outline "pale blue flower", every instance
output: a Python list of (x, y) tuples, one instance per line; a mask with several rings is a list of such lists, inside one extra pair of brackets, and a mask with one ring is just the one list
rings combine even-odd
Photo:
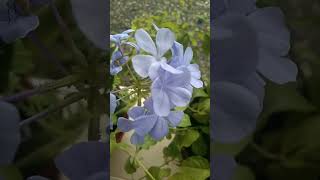
[(175, 40), (175, 37), (173, 32), (166, 28), (161, 28), (157, 31), (156, 40), (156, 46), (149, 34), (145, 30), (141, 29), (137, 30), (135, 34), (135, 38), (139, 47), (151, 55), (137, 55), (132, 58), (133, 67), (137, 74), (143, 78), (150, 77), (153, 81), (158, 75), (158, 70), (161, 68), (174, 74), (182, 73), (182, 71), (178, 70), (171, 66), (167, 64), (167, 59), (163, 56), (172, 46)]
[(153, 107), (153, 103), (151, 97), (144, 102), (144, 107), (137, 106), (130, 109), (128, 113), (129, 119), (121, 117), (118, 120), (118, 127), (121, 131), (126, 132), (134, 129), (134, 133), (131, 138), (131, 144), (143, 144), (144, 140), (144, 137), (148, 134), (157, 141), (161, 139), (168, 134), (169, 130), (169, 125), (172, 127), (176, 127), (181, 122), (184, 113), (181, 111), (172, 111), (166, 116), (159, 116), (155, 114)]
[(212, 92), (215, 98), (212, 106), (212, 123), (211, 134), (214, 141), (226, 143), (234, 143), (238, 142), (243, 138), (249, 135), (255, 130), (259, 114), (262, 110), (263, 106), (265, 81), (260, 77), (260, 74), (266, 78), (276, 83), (281, 84), (296, 80), (297, 72), (297, 65), (286, 56), (290, 48), (290, 34), (285, 24), (283, 15), (280, 9), (272, 7), (268, 8), (255, 9), (253, 0), (248, 0), (243, 4), (237, 6), (238, 2), (229, 0), (226, 11), (214, 19), (213, 30), (213, 57), (214, 63), (211, 80), (213, 85)]
[(135, 30), (130, 29), (128, 30), (127, 30), (119, 34), (111, 35), (110, 36), (110, 41), (113, 42), (118, 46), (120, 46), (120, 45), (124, 39), (125, 40), (128, 39), (130, 37), (129, 34), (130, 33), (134, 31)]
[(110, 73), (111, 75), (115, 75), (119, 73), (121, 70), (122, 72), (122, 65), (126, 63), (129, 59), (129, 57), (127, 56), (123, 56), (123, 55), (120, 50), (116, 51), (112, 54), (110, 66)]
[(201, 77), (201, 73), (199, 69), (199, 65), (195, 64), (191, 64), (191, 63), (193, 56), (193, 52), (191, 48), (190, 47), (186, 48), (185, 52), (183, 52), (183, 45), (177, 42), (174, 42), (172, 49), (173, 55), (172, 61), (169, 64), (176, 68), (184, 71), (188, 71), (191, 75), (191, 79), (190, 83), (193, 87), (197, 88), (201, 88), (203, 87), (203, 83), (200, 79)]
[(152, 84), (151, 88), (151, 92), (153, 101), (153, 107), (156, 114), (160, 116), (166, 116), (170, 113), (170, 109), (174, 106), (180, 107), (185, 106), (189, 103), (192, 96), (192, 88), (190, 84), (191, 75), (188, 71), (184, 71), (180, 74), (173, 74), (167, 71), (161, 70), (159, 72), (160, 75), (156, 78)]
[(23, 16), (17, 11), (15, 3), (13, 0), (6, 0), (0, 2), (0, 39), (6, 43), (11, 43), (20, 38), (24, 38), (28, 33), (34, 30), (38, 27), (39, 23), (39, 20), (37, 16), (31, 15), (27, 16)]
[(114, 113), (117, 106), (117, 102), (116, 97), (114, 94), (110, 93), (110, 114)]

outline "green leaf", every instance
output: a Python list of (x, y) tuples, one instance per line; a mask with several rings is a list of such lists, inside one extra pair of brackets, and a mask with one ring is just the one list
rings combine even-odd
[(190, 129), (189, 129), (185, 131), (179, 131), (179, 133), (177, 133), (174, 139), (174, 141), (180, 150), (183, 147), (189, 147), (199, 138), (200, 134), (198, 131)]
[(197, 154), (195, 155), (206, 156), (204, 155), (208, 154), (209, 148), (209, 142), (207, 141), (205, 141), (204, 137), (202, 135), (192, 144), (191, 148), (193, 153)]
[(144, 144), (141, 146), (142, 148), (147, 150), (154, 145), (157, 144), (157, 140), (156, 142), (152, 137), (148, 135), (149, 136), (145, 136), (144, 140)]
[(252, 171), (248, 168), (244, 166), (237, 166), (237, 169), (236, 167), (235, 172), (232, 179), (235, 180), (255, 180), (255, 177)]
[(279, 85), (269, 82), (268, 82), (265, 88), (266, 92), (264, 100), (264, 109), (261, 115), (262, 118), (267, 118), (274, 113), (285, 112), (314, 112), (316, 109), (313, 105), (308, 102), (302, 95), (300, 95), (296, 88), (295, 84), (291, 83), (288, 83), (283, 85)]
[(234, 156), (241, 152), (248, 144), (252, 139), (252, 137), (248, 137), (243, 139), (238, 143), (232, 144), (226, 144), (215, 142), (210, 145), (213, 146), (209, 149), (211, 150), (213, 154), (228, 154)]
[(192, 156), (182, 162), (181, 166), (178, 171), (179, 172), (175, 174), (168, 179), (171, 180), (194, 180), (192, 179), (199, 180), (204, 180), (210, 177), (210, 165), (208, 160), (200, 156)]
[(181, 159), (181, 154), (179, 148), (175, 142), (174, 141), (170, 144), (169, 145), (169, 146), (164, 148), (163, 151), (164, 156), (166, 157), (170, 157), (174, 159)]
[(4, 166), (0, 166), (0, 179), (4, 178), (4, 180), (23, 180), (23, 178), (19, 170), (16, 166), (12, 165), (8, 165)]
[(187, 127), (191, 126), (191, 123), (190, 118), (188, 114), (184, 114), (183, 118), (178, 126), (179, 127)]
[(126, 173), (131, 174), (135, 173), (137, 171), (137, 167), (138, 168), (136, 163), (134, 159), (130, 156), (129, 156), (126, 161), (124, 168), (126, 172)]
[(181, 166), (185, 167), (189, 167), (203, 169), (210, 169), (210, 165), (207, 159), (204, 158), (200, 156), (193, 156), (186, 159), (187, 160), (182, 161)]
[[(159, 167), (153, 166), (148, 169), (149, 171), (156, 180), (161, 180), (166, 177), (170, 176), (171, 170), (172, 169), (166, 168), (162, 168), (162, 169)], [(151, 180), (152, 179), (148, 176), (146, 176), (147, 178), (147, 180)]]
[(202, 89), (198, 88), (194, 88), (196, 89), (193, 91), (193, 96), (191, 97), (195, 98), (204, 97), (208, 97), (208, 94), (203, 90), (205, 89), (200, 88)]

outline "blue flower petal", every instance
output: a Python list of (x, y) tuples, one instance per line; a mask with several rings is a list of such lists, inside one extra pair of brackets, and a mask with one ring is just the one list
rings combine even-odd
[(132, 123), (133, 123), (133, 125), (135, 132), (136, 133), (141, 136), (143, 136), (149, 133), (152, 128), (153, 128), (155, 124), (158, 120), (158, 116), (156, 115), (145, 115), (135, 119)]
[(159, 117), (159, 118), (156, 123), (155, 125), (150, 132), (150, 134), (155, 140), (159, 140), (161, 139), (168, 134), (169, 130), (168, 125), (167, 119), (166, 121), (164, 118)]
[(133, 57), (132, 60), (133, 67), (136, 73), (143, 78), (144, 78), (148, 77), (149, 69), (152, 64), (156, 62), (156, 60), (153, 56), (147, 55), (137, 55)]
[(138, 106), (131, 108), (128, 112), (128, 116), (133, 119), (135, 119), (145, 114), (145, 109), (143, 107)]
[(131, 136), (130, 142), (133, 144), (143, 144), (144, 142), (144, 136), (141, 136), (136, 133), (132, 133), (134, 134)]
[(153, 108), (156, 114), (160, 116), (167, 116), (170, 112), (170, 100), (165, 88), (164, 89), (161, 85), (160, 79), (158, 77), (153, 83), (151, 89), (152, 98), (153, 102)]
[[(28, 33), (34, 30), (38, 27), (39, 23), (39, 20), (37, 16), (36, 16), (30, 15), (32, 16), (22, 16), (18, 17), (10, 22), (6, 21), (1, 21), (0, 19), (0, 37), (3, 41), (7, 43), (11, 43), (20, 38), (24, 38)], [(1, 16), (0, 18), (1, 20)]]
[(71, 0), (73, 14), (80, 29), (93, 44), (97, 47), (101, 49), (106, 50), (108, 45), (108, 37), (107, 33), (109, 28), (107, 24), (109, 16), (108, 13), (107, 9), (108, 5), (108, 1), (104, 0), (97, 0), (93, 1), (83, 0)]
[(130, 120), (122, 117), (121, 116), (118, 120), (117, 125), (119, 129), (123, 132), (127, 132), (133, 129), (134, 128), (133, 123), (134, 122)]
[(213, 89), (214, 104), (212, 106), (212, 121), (211, 136), (214, 141), (226, 143), (234, 143), (239, 142), (243, 138), (251, 134), (255, 129), (258, 116), (261, 111), (261, 105), (256, 95), (243, 86), (228, 82), (215, 82)]
[[(213, 36), (213, 44), (216, 45), (213, 49), (213, 58), (214, 64), (212, 72), (212, 81), (222, 81), (241, 82), (246, 79), (255, 72), (258, 62), (258, 44), (256, 32), (254, 30), (251, 26), (246, 16), (228, 14), (220, 17), (216, 19), (215, 24), (213, 28), (218, 27), (223, 27), (232, 31), (232, 36), (224, 39), (215, 39), (215, 33)], [(243, 43), (244, 43), (245, 41), (245, 47)]]
[(284, 84), (284, 83), (296, 81), (298, 70), (297, 66), (293, 61), (289, 59), (284, 57), (274, 56), (269, 53), (266, 52), (261, 50), (260, 53), (260, 57), (258, 67), (258, 71), (264, 75), (265, 77), (274, 82), (280, 84)]
[(174, 36), (173, 32), (166, 28), (160, 28), (157, 32), (156, 38), (157, 50), (158, 48), (157, 56), (160, 57), (161, 57), (172, 47), (175, 40), (175, 36)]
[(107, 154), (107, 150), (109, 145), (108, 143), (96, 142), (82, 142), (84, 143), (75, 144), (69, 149), (64, 152), (55, 159), (56, 164), (58, 169), (71, 180), (82, 180), (95, 174), (101, 172), (105, 172), (108, 170), (109, 162)]
[(179, 125), (184, 115), (185, 114), (181, 111), (172, 111), (174, 112), (170, 112), (170, 114), (165, 118), (170, 122), (171, 126), (175, 127)]
[(17, 109), (12, 105), (8, 103), (1, 101), (0, 102), (0, 133), (1, 133), (0, 138), (0, 166), (2, 165), (6, 165), (12, 162), (15, 156), (16, 151), (20, 142), (20, 138), (19, 125), (20, 117)]
[(135, 38), (139, 47), (145, 51), (155, 56), (157, 55), (157, 50), (155, 45), (149, 34), (144, 30), (142, 29), (138, 29), (135, 34)]

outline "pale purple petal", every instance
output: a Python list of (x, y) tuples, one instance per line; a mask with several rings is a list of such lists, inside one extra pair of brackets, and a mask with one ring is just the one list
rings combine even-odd
[(136, 133), (132, 133), (134, 134), (131, 136), (130, 142), (133, 144), (143, 144), (144, 142), (144, 136), (141, 136)]
[(118, 119), (117, 126), (120, 131), (125, 132), (127, 132), (133, 129), (134, 128), (133, 123), (133, 121), (122, 117), (121, 117), (119, 118)]
[(159, 118), (156, 123), (152, 130), (151, 130), (150, 134), (155, 140), (159, 140), (161, 139), (168, 134), (169, 128), (168, 130), (168, 125), (167, 120), (166, 120), (163, 118), (159, 117)]
[(177, 74), (172, 74), (168, 72), (164, 72), (160, 77), (162, 81), (163, 84), (167, 87), (185, 87), (186, 85), (190, 83), (191, 76), (190, 72), (186, 71), (183, 71), (183, 73)]
[(138, 118), (133, 121), (133, 126), (135, 130), (135, 134), (136, 133), (141, 136), (143, 136), (149, 133), (150, 131), (154, 126), (158, 119), (158, 116), (156, 115), (145, 115)]
[(163, 69), (173, 74), (179, 74), (183, 73), (182, 71), (175, 68), (168, 64), (167, 63), (165, 59), (164, 59), (160, 61), (160, 64)]
[(275, 55), (282, 56), (286, 56), (290, 48), (290, 33), (288, 29), (284, 20), (284, 16), (280, 8), (274, 7), (266, 7), (268, 8), (263, 8), (256, 11), (248, 16), (250, 22), (258, 33), (259, 44), (261, 48), (264, 48)]
[(145, 51), (155, 56), (157, 55), (157, 50), (155, 45), (149, 34), (144, 30), (142, 29), (138, 29), (135, 34), (135, 38), (139, 47)]
[(34, 30), (38, 27), (39, 23), (39, 20), (37, 16), (36, 16), (30, 15), (32, 16), (22, 16), (17, 18), (14, 22), (0, 21), (0, 25), (1, 29), (0, 30), (0, 37), (3, 41), (7, 43), (11, 43), (15, 41), (20, 38), (24, 38), (28, 33)]
[(296, 81), (298, 70), (297, 65), (291, 60), (285, 57), (273, 56), (269, 53), (262, 51), (260, 51), (260, 55), (258, 67), (258, 71), (264, 75), (265, 77), (274, 82), (279, 84), (283, 84), (289, 82)]
[(192, 77), (190, 83), (193, 87), (198, 88), (202, 88), (203, 86), (203, 82), (200, 80)]
[(184, 64), (185, 65), (191, 64), (190, 63), (193, 57), (193, 52), (191, 48), (189, 47), (187, 47), (184, 54), (184, 62), (183, 60)]
[(173, 67), (177, 67), (181, 65), (182, 65), (183, 57), (184, 56), (183, 51), (183, 45), (175, 41), (171, 49), (172, 55), (172, 61), (170, 63)]
[(265, 84), (266, 84), (262, 78), (256, 73), (255, 72), (253, 76), (252, 74), (247, 80), (242, 83), (243, 86), (247, 88), (257, 96), (259, 100), (261, 105), (263, 105), (263, 103), (265, 92)]
[(215, 45), (213, 49), (213, 53), (214, 65), (212, 71), (212, 80), (216, 82), (217, 81), (223, 81), (240, 82), (249, 77), (256, 69), (258, 62), (258, 51), (257, 36), (255, 30), (251, 26), (246, 16), (228, 14), (220, 17), (216, 20), (213, 28), (218, 27), (223, 27), (229, 29), (233, 32), (232, 37), (224, 39), (215, 39), (216, 34), (213, 34), (213, 44)]
[(175, 105), (180, 107), (185, 106), (190, 102), (192, 96), (191, 92), (186, 89), (187, 88), (178, 87), (174, 87), (172, 88), (168, 88), (168, 96), (171, 102)]
[(149, 99), (148, 97), (148, 99), (144, 101), (144, 107), (148, 110), (148, 114), (154, 114), (153, 103), (151, 96)]
[(179, 125), (184, 115), (185, 114), (181, 111), (172, 111), (166, 118), (170, 123), (171, 126), (175, 127)]
[(110, 113), (114, 113), (117, 106), (116, 96), (114, 94), (110, 93)]
[(170, 112), (170, 101), (168, 96), (164, 89), (160, 86), (158, 86), (160, 80), (159, 78), (155, 80), (152, 85), (151, 91), (153, 103), (153, 107), (156, 114), (160, 116), (167, 116)]
[(128, 111), (128, 116), (133, 119), (135, 119), (145, 114), (145, 110), (144, 108), (139, 106), (136, 106), (132, 108)]
[(148, 71), (149, 78), (152, 80), (155, 80), (158, 76), (159, 78), (159, 70), (161, 66), (161, 63), (157, 61), (153, 62), (155, 63), (152, 63)]
[(93, 42), (95, 46), (104, 50), (106, 50), (108, 46), (107, 44), (108, 42), (108, 36), (107, 32), (109, 27), (105, 24), (108, 20), (108, 13), (106, 10), (107, 5), (108, 7), (108, 2), (104, 0), (97, 0), (93, 1), (83, 0), (71, 0), (71, 2), (73, 14), (78, 25), (80, 29), (86, 36), (89, 40)]
[(211, 135), (214, 141), (226, 143), (234, 143), (239, 141), (243, 138), (249, 135), (254, 131), (259, 113), (261, 112), (261, 106), (259, 100), (256, 95), (243, 86), (228, 82), (215, 82), (213, 89), (213, 95), (214, 99), (212, 107), (212, 122)]
[(196, 79), (200, 79), (201, 77), (201, 73), (199, 69), (199, 65), (197, 64), (191, 64), (187, 66), (187, 68), (191, 74), (191, 77)]
[(161, 57), (172, 47), (175, 40), (175, 36), (174, 36), (173, 32), (166, 28), (160, 28), (157, 32), (156, 38), (156, 42), (158, 50), (158, 57)]
[(156, 62), (155, 58), (153, 56), (145, 55), (137, 55), (132, 58), (133, 69), (134, 67), (135, 72), (143, 78), (149, 77), (148, 76), (148, 74), (150, 66), (155, 62)]

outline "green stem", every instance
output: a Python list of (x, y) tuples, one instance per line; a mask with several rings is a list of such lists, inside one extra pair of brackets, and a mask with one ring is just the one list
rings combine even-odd
[[(142, 169), (143, 167), (143, 169), (148, 176), (153, 180), (156, 180), (144, 165), (138, 158), (135, 158), (135, 160)], [(119, 147), (121, 148), (120, 149), (127, 153), (129, 156), (135, 157), (135, 155), (131, 153), (131, 152), (124, 148)]]
[(279, 156), (276, 155), (270, 152), (266, 151), (266, 150), (255, 143), (253, 142), (248, 143), (250, 144), (252, 148), (256, 150), (259, 154), (268, 159), (279, 161), (285, 160)]
[(74, 103), (84, 98), (84, 95), (80, 93), (73, 96), (71, 96), (64, 100), (58, 104), (54, 106), (52, 106), (41, 112), (29, 118), (22, 121), (19, 125), (21, 126), (32, 123), (33, 122), (41, 119), (44, 118), (50, 114), (58, 111), (65, 107)]

